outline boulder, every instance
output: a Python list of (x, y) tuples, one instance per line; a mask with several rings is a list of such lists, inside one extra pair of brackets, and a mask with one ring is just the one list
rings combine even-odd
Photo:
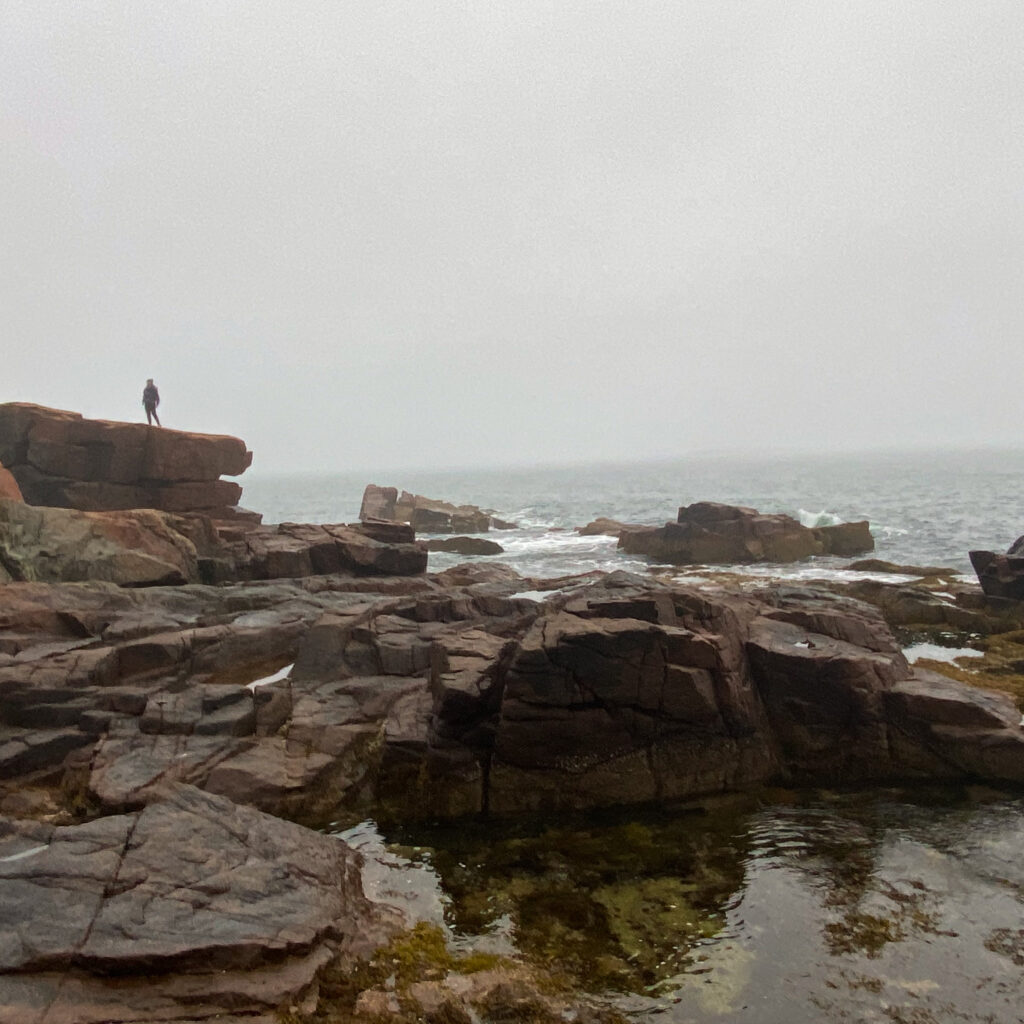
[(151, 427), (147, 424), (85, 419), (80, 414), (23, 403), (0, 404), (0, 458), (17, 480), (25, 500), (30, 504), (96, 511), (154, 508), (166, 511), (204, 511), (212, 513), (237, 505), (242, 490), (236, 483), (218, 479), (223, 475), (239, 475), (251, 464), (252, 454), (238, 438)]
[(969, 552), (970, 559), (984, 593), (989, 597), (1006, 599), (1016, 601), (1024, 600), (1024, 536), (1015, 541), (1006, 554), (999, 554), (991, 551), (973, 550)]
[(867, 522), (811, 529), (784, 514), (762, 514), (751, 508), (708, 502), (700, 502), (679, 509), (677, 521), (660, 527), (630, 529), (620, 534), (619, 548), (630, 554), (639, 554), (672, 564), (728, 564), (758, 562), (787, 562), (827, 553), (848, 555), (857, 551), (873, 549), (873, 544)]
[(198, 559), (194, 545), (176, 529), (173, 518), (149, 509), (111, 513), (89, 513), (69, 509), (36, 507), (9, 500), (0, 500), (0, 564), (10, 579), (19, 581), (62, 582), (93, 580), (106, 581), (125, 586), (143, 586), (177, 584), (199, 580)]
[[(427, 550), (412, 539), (411, 531), (386, 530), (378, 524), (305, 524), (283, 523), (275, 527), (267, 526), (230, 530), (218, 528), (218, 545), (210, 552), (213, 561), (229, 562), (228, 579), (266, 579), (344, 573), (360, 576), (392, 575), (411, 576), (425, 572), (427, 563)], [(386, 536), (402, 538), (398, 540), (377, 539)]]
[(576, 532), (581, 536), (598, 536), (603, 535), (618, 537), (624, 530), (646, 529), (638, 524), (627, 524), (605, 517), (599, 517), (586, 525), (578, 528)]
[(833, 525), (812, 528), (813, 535), (822, 543), (823, 553), (840, 557), (850, 557), (857, 554), (874, 550), (874, 541), (869, 529), (869, 522), (865, 520), (851, 523), (841, 523)]
[(365, 487), (359, 515), (360, 521), (375, 520), (396, 520), (395, 509), (399, 491), (393, 487), (381, 487), (374, 484), (370, 484)]
[(341, 842), (189, 787), (176, 786), (157, 791), (144, 809), (75, 826), (57, 827), (0, 820), (0, 921), (5, 938), (0, 947), (0, 1021), (23, 1021), (46, 1020), (94, 1024), (116, 1022), (269, 1019), (283, 1006), (315, 1008), (317, 972), (330, 960), (368, 955), (394, 933), (394, 920), (362, 894), (359, 856)]
[(466, 555), (491, 555), (503, 553), (504, 549), (500, 544), (480, 538), (464, 536), (439, 539), (433, 539), (426, 542), (427, 551), (438, 551), (451, 552)]

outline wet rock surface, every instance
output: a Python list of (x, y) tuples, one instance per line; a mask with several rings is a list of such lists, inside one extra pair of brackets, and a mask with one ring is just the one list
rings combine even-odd
[(0, 1003), (0, 1021), (26, 1023), (57, 1021), (94, 1022), (225, 1018), (271, 1012), (315, 996), (317, 971), (338, 954), (367, 956), (391, 935), (397, 922), (362, 894), (359, 857), (343, 843), (188, 787), (158, 789), (142, 811), (59, 828), (0, 819)]
[[(406, 988), (352, 966), (400, 925), (414, 922), (400, 878), (382, 888), (364, 866), (361, 884), (346, 847), (281, 819), (315, 825), (370, 816), (392, 822), (556, 814), (700, 798), (772, 784), (802, 785), (942, 779), (1024, 783), (1024, 737), (1013, 701), (909, 666), (879, 609), (847, 596), (804, 587), (769, 585), (750, 590), (665, 584), (620, 572), (588, 582), (525, 580), (500, 563), (462, 565), (438, 575), (376, 576), (336, 573), (229, 584), (124, 588), (110, 582), (0, 585), (0, 815), (0, 915), (13, 915), (0, 961), (0, 1001), (12, 1021), (273, 1020), (274, 1014), (336, 1004), (354, 1015), (503, 1012), (517, 1005), (552, 1021), (569, 1010), (516, 967), (445, 962), (443, 973), (420, 958)], [(596, 898), (624, 949), (639, 941), (632, 905), (661, 906), (666, 928), (686, 907), (684, 890), (652, 881), (635, 894), (607, 881)], [(279, 564), (338, 556), (332, 527), (284, 526)], [(360, 543), (405, 544), (408, 526), (368, 522)], [(531, 911), (538, 922), (556, 911), (543, 897)], [(515, 595), (524, 590), (550, 594), (543, 602)], [(58, 891), (67, 897), (63, 917), (54, 910)]]
[(428, 551), (442, 551), (468, 555), (490, 555), (501, 554), (504, 550), (500, 544), (482, 538), (462, 536), (447, 538), (436, 538), (425, 542)]
[(392, 594), (373, 592), (374, 582), (326, 576), (294, 581), (128, 591), (99, 585), (7, 584), (0, 628), (0, 776), (8, 792), (33, 779), (58, 781), (107, 813), (143, 806), (153, 783), (180, 780), (300, 821), (326, 821), (347, 809), (412, 817), (535, 812), (701, 796), (773, 781), (806, 784), (928, 777), (1024, 781), (1024, 736), (1014, 702), (910, 668), (876, 608), (812, 589), (776, 586), (749, 593), (660, 585), (624, 573), (553, 596), (542, 604), (513, 596), (524, 582), (496, 572), (497, 582), (467, 582), (454, 575), (391, 581)]

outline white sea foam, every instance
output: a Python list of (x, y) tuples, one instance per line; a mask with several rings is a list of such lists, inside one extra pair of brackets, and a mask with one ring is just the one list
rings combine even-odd
[(951, 648), (928, 642), (920, 642), (905, 648), (903, 652), (909, 662), (913, 663), (921, 659), (933, 660), (951, 664), (961, 658), (978, 658), (983, 657), (983, 652), (970, 648)]
[(817, 512), (812, 512), (801, 508), (798, 511), (798, 519), (802, 525), (809, 528), (831, 526), (840, 524), (842, 521), (841, 517), (834, 513), (824, 510)]

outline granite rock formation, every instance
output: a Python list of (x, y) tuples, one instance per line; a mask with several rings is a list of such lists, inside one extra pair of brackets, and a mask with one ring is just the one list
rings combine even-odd
[(1005, 554), (981, 550), (971, 550), (969, 556), (983, 591), (987, 596), (1017, 601), (1024, 600), (1024, 535), (1013, 543)]
[(0, 461), (10, 470), (28, 504), (97, 511), (149, 508), (173, 512), (200, 512), (217, 517), (233, 518), (242, 490), (237, 483), (220, 479), (221, 475), (239, 476), (250, 464), (253, 456), (239, 438), (186, 432), (142, 424), (86, 419), (79, 414), (25, 403), (0, 403)]
[(479, 537), (457, 536), (448, 538), (437, 538), (424, 542), (428, 551), (440, 551), (468, 555), (492, 555), (504, 553), (504, 549), (500, 544)]
[(142, 810), (65, 827), (0, 819), (0, 927), (6, 937), (0, 947), (0, 1023), (71, 1022), (78, 1024), (174, 1020), (273, 1020), (281, 1007), (315, 1007), (317, 971), (338, 955), (367, 957), (393, 933), (397, 922), (364, 897), (359, 856), (339, 841), (189, 787), (173, 786), (155, 791)]
[(845, 557), (874, 549), (874, 544), (867, 522), (847, 523), (832, 526), (808, 528), (785, 514), (762, 514), (753, 509), (710, 502), (700, 502), (679, 509), (677, 520), (659, 528), (629, 528), (619, 534), (619, 548), (629, 554), (638, 554), (671, 564), (729, 564), (759, 562), (790, 562), (815, 555), (830, 554)]
[(297, 820), (326, 821), (345, 811), (399, 818), (521, 813), (693, 797), (766, 783), (825, 784), (928, 778), (1024, 782), (1024, 731), (1012, 700), (910, 668), (876, 609), (823, 591), (772, 586), (755, 593), (662, 585), (621, 573), (606, 579), (538, 602), (515, 596), (527, 581), (511, 578), (475, 583), (447, 575), (388, 581), (391, 597), (374, 582), (332, 577), (230, 586), (125, 590), (107, 586), (7, 584), (0, 633), (0, 786), (14, 800), (47, 779), (111, 813), (140, 807), (156, 782), (181, 781)]
[(576, 532), (581, 536), (618, 536), (623, 532), (629, 530), (645, 530), (650, 528), (639, 524), (631, 524), (625, 523), (605, 517), (599, 517), (582, 527), (577, 527)]
[(399, 493), (396, 488), (370, 484), (365, 488), (360, 511), (360, 520), (375, 519), (407, 523), (417, 532), (438, 533), (481, 533), (493, 529), (514, 529), (516, 525), (497, 518), (491, 512), (472, 505), (455, 505), (445, 501), (412, 494), (406, 491)]
[(179, 516), (147, 509), (96, 513), (33, 506), (0, 499), (0, 581), (57, 582), (104, 581), (126, 586), (149, 586), (204, 582), (211, 583), (342, 574), (351, 576), (414, 575), (426, 571), (427, 553), (408, 526), (394, 523), (254, 525), (245, 521), (223, 522), (199, 515)]
[(0, 462), (0, 499), (5, 499), (17, 501), (23, 501), (24, 499), (19, 486), (13, 475)]

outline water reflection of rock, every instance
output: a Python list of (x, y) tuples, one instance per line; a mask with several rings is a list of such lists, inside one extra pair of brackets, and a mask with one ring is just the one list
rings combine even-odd
[(465, 942), (498, 930), (520, 952), (586, 990), (617, 992), (620, 1005), (641, 1019), (654, 1015), (671, 1021), (788, 1024), (804, 1021), (973, 1022), (1013, 1020), (1024, 995), (1024, 932), (1021, 928), (1024, 870), (1019, 858), (1024, 829), (1019, 798), (978, 804), (961, 793), (824, 794), (758, 808), (738, 805), (708, 815), (664, 812), (517, 834), (486, 835), (462, 829), (402, 836), (430, 848), (417, 854), (435, 870), (447, 904), (447, 923)]
[(519, 950), (558, 972), (572, 976), (590, 990), (653, 991), (693, 962), (695, 949), (721, 932), (727, 908), (742, 886), (748, 839), (735, 831), (736, 815), (659, 814), (628, 821), (585, 822), (578, 827), (547, 828), (526, 836), (499, 837), (466, 831), (416, 835), (416, 841), (431, 846), (430, 861), (449, 900), (449, 923), (457, 934), (483, 935), (496, 927), (509, 929)]

